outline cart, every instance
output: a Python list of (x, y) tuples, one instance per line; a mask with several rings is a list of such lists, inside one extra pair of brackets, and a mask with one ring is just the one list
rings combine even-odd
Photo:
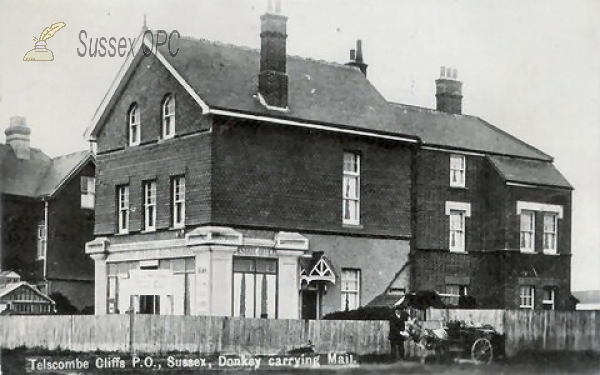
[(467, 361), (477, 364), (490, 364), (494, 359), (504, 354), (503, 335), (499, 334), (494, 328), (488, 325), (476, 326), (460, 321), (452, 321), (447, 323), (446, 327), (438, 329), (421, 329), (417, 326), (410, 327), (411, 335), (419, 348), (422, 363), (428, 355), (434, 355), (438, 360), (447, 361)]
[(432, 356), (441, 361), (467, 361), (477, 364), (489, 364), (496, 358), (504, 355), (504, 336), (498, 332), (491, 325), (477, 325), (461, 321), (448, 321), (445, 327), (437, 329), (422, 328), (419, 320), (426, 320), (425, 311), (430, 308), (446, 308), (437, 291), (419, 291), (407, 294), (394, 304), (410, 308), (417, 312), (418, 320), (406, 322), (406, 332), (413, 340), (418, 348), (420, 358), (423, 363), (427, 357)]

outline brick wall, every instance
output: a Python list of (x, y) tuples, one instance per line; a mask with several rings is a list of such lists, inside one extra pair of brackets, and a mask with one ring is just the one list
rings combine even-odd
[(480, 274), (478, 278), (483, 281), (479, 301), (484, 308), (496, 308), (519, 309), (519, 289), (521, 285), (531, 285), (535, 287), (535, 309), (542, 309), (543, 287), (551, 286), (556, 288), (556, 310), (570, 309), (570, 284), (571, 274), (570, 270), (571, 262), (570, 255), (551, 256), (540, 254), (523, 254), (517, 251), (495, 251), (482, 254), (479, 270)]
[[(557, 286), (556, 309), (567, 309), (570, 293), (570, 256), (529, 255), (519, 253), (520, 218), (516, 213), (516, 205), (518, 200), (561, 205), (564, 210), (564, 218), (559, 220), (558, 247), (560, 254), (570, 254), (571, 220), (571, 190), (542, 188), (509, 187), (487, 159), (477, 156), (466, 156), (467, 173), (465, 189), (449, 187), (450, 153), (430, 150), (421, 150), (417, 158), (416, 211), (416, 251), (414, 259), (414, 289), (433, 289), (444, 292), (446, 276), (471, 276), (469, 294), (476, 298), (478, 306), (488, 308), (519, 308), (519, 286), (528, 280), (540, 289), (536, 294), (536, 308), (541, 308), (541, 287), (553, 284)], [(468, 254), (449, 253), (448, 249), (449, 219), (445, 214), (445, 201), (471, 202), (471, 217), (466, 219), (466, 247)], [(543, 228), (542, 213), (536, 213), (536, 248), (541, 250)]]
[(157, 230), (167, 230), (171, 225), (171, 212), (170, 208), (171, 196), (171, 177), (184, 174), (186, 178), (186, 225), (198, 225), (208, 223), (210, 219), (211, 139), (210, 131), (153, 144), (145, 145), (107, 154), (99, 155), (97, 159), (98, 168), (96, 189), (97, 197), (95, 235), (113, 234), (116, 230), (116, 186), (128, 183), (130, 190), (130, 233), (139, 232), (143, 228), (142, 183), (147, 180), (155, 180), (157, 184), (157, 219), (156, 226)]
[[(506, 204), (508, 223), (508, 247), (515, 249), (519, 249), (520, 245), (520, 216), (517, 215), (516, 208), (517, 201), (524, 201), (559, 205), (563, 207), (563, 218), (558, 220), (558, 228), (557, 249), (560, 254), (570, 254), (571, 250), (571, 223), (572, 191), (566, 189), (544, 188), (530, 188), (513, 186), (509, 186), (508, 192), (509, 196)], [(536, 212), (535, 223), (535, 247), (536, 251), (541, 251), (542, 247), (543, 225), (543, 212)]]
[[(107, 235), (116, 232), (116, 186), (126, 184), (130, 185), (130, 232), (139, 232), (142, 228), (143, 211), (142, 204), (142, 182), (148, 180), (157, 180), (157, 229), (168, 229), (171, 223), (170, 204), (171, 187), (169, 182), (174, 175), (186, 175), (186, 225), (206, 224), (210, 219), (211, 121), (207, 116), (203, 116), (198, 105), (155, 57), (142, 58), (130, 78), (124, 86), (108, 116), (98, 137), (98, 159), (96, 220), (95, 235)], [(160, 140), (162, 103), (166, 94), (174, 94), (176, 102), (175, 120), (176, 124), (175, 139)], [(132, 103), (137, 103), (141, 111), (141, 145), (128, 147), (128, 113)]]
[(469, 251), (478, 251), (482, 248), (483, 227), (480, 223), (486, 215), (483, 198), (485, 159), (479, 156), (466, 155), (466, 188), (460, 188), (450, 187), (450, 153), (431, 150), (420, 150), (417, 159), (417, 179), (416, 188), (417, 202), (416, 213), (417, 217), (416, 230), (416, 246), (420, 249), (449, 249), (449, 217), (445, 212), (445, 205), (447, 201), (467, 202), (471, 204), (471, 217), (466, 218), (466, 229), (465, 248)]
[(479, 253), (453, 253), (448, 251), (430, 250), (416, 250), (414, 257), (414, 264), (413, 268), (416, 275), (416, 283), (413, 290), (435, 290), (444, 293), (446, 284), (456, 284), (456, 282), (447, 282), (446, 276), (459, 277), (470, 277), (469, 294), (476, 297), (479, 289), (474, 274), (478, 266), (479, 258)]
[(494, 168), (492, 164), (489, 160), (484, 160), (484, 167), (482, 173), (482, 192), (481, 197), (485, 211), (482, 219), (483, 227), (483, 250), (496, 250), (508, 248), (508, 222), (509, 218), (507, 206), (509, 199), (509, 191), (504, 180)]
[(162, 104), (166, 94), (174, 94), (176, 101), (176, 134), (180, 136), (209, 128), (210, 124), (201, 114), (201, 109), (177, 81), (153, 55), (149, 57), (143, 57), (138, 65), (132, 65), (129, 69), (135, 69), (130, 78), (124, 85), (121, 93), (113, 99), (116, 101), (105, 121), (101, 132), (98, 137), (98, 153), (102, 153), (112, 150), (121, 149), (128, 146), (128, 114), (132, 104), (136, 103), (140, 110), (141, 132), (141, 144), (157, 141), (161, 136)]
[[(214, 136), (213, 203), (213, 222), (225, 225), (244, 225), (301, 230), (312, 230), (407, 236), (411, 235), (410, 220), (410, 149), (399, 144), (343, 136), (276, 125), (247, 122), (242, 123), (215, 119)], [(361, 153), (360, 210), (360, 227), (345, 227), (342, 223), (342, 176), (344, 151), (355, 151)]]
[[(73, 176), (69, 182), (60, 190), (55, 198), (48, 203), (48, 238), (47, 275), (48, 279), (57, 278), (64, 280), (74, 279), (79, 280), (94, 280), (94, 265), (92, 259), (85, 254), (85, 243), (93, 239), (94, 217), (93, 210), (81, 209), (81, 187), (80, 176), (86, 176), (93, 177), (95, 173), (95, 165), (90, 161), (78, 174)], [(93, 304), (93, 298), (91, 298), (89, 304)]]

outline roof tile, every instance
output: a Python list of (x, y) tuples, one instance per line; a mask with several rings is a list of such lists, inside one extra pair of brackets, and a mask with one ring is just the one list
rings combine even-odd
[(511, 157), (495, 156), (487, 156), (506, 181), (531, 184), (552, 186), (572, 189), (572, 187), (566, 179), (556, 168), (551, 162), (538, 160), (531, 160)]
[(397, 133), (394, 125), (395, 115), (388, 103), (357, 68), (339, 64), (313, 60), (294, 56), (287, 56), (287, 73), (289, 77), (289, 111), (284, 113), (266, 109), (257, 99), (260, 52), (254, 49), (188, 38), (178, 42), (179, 52), (176, 56), (171, 56), (166, 49), (161, 50), (162, 54), (203, 100), (212, 107), (259, 115), (267, 115), (350, 128)]
[(39, 149), (31, 148), (30, 160), (18, 159), (9, 145), (0, 144), (0, 193), (31, 197), (40, 197), (52, 195), (70, 173), (82, 163), (85, 159), (91, 155), (90, 151), (81, 151), (70, 154), (57, 157), (53, 159), (48, 156)]
[(543, 160), (552, 161), (550, 156), (503, 131), (476, 116), (451, 114), (430, 109), (394, 103), (390, 103), (396, 112), (398, 131), (421, 138), (422, 142), (426, 145), (462, 149), (502, 155), (509, 155)]

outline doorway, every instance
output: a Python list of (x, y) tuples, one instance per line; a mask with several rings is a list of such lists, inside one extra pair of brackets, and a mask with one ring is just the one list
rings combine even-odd
[(304, 320), (316, 320), (318, 316), (318, 294), (317, 290), (307, 290), (302, 290), (302, 307), (301, 318)]

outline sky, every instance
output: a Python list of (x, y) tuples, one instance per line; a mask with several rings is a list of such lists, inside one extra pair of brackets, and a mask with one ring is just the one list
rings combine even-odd
[[(368, 78), (387, 100), (431, 108), (435, 107), (435, 79), (439, 77), (440, 65), (458, 69), (458, 77), (463, 83), (463, 113), (478, 116), (553, 156), (557, 167), (573, 185), (572, 290), (600, 289), (600, 48), (600, 0), (282, 0), (283, 13), (288, 16), (288, 53), (314, 59), (345, 63), (358, 38), (362, 39), (365, 62), (369, 64)], [(83, 50), (80, 37), (81, 30), (87, 31), (83, 41), (103, 37), (136, 38), (140, 31), (145, 17), (151, 29), (177, 30), (183, 35), (259, 48), (259, 18), (266, 8), (266, 0), (175, 0), (171, 1), (91, 0), (0, 0), (0, 23), (3, 27), (0, 43), (0, 129), (8, 128), (10, 116), (25, 116), (32, 131), (30, 144), (54, 156), (88, 148), (83, 134), (125, 57), (79, 57), (77, 50)], [(44, 28), (60, 21), (67, 25), (46, 42), (55, 55), (53, 62), (22, 62), (24, 54), (35, 47), (33, 37), (38, 37)]]

